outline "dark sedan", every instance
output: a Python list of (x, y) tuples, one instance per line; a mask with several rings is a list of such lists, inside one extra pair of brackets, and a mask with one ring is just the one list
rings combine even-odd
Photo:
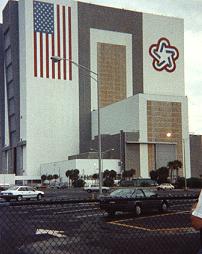
[(128, 212), (134, 212), (136, 216), (140, 216), (144, 211), (150, 211), (155, 209), (160, 211), (162, 212), (166, 212), (168, 208), (168, 204), (167, 200), (162, 197), (160, 198), (159, 199), (158, 194), (153, 191), (146, 189), (134, 189), (126, 188), (124, 189), (119, 189), (114, 191), (110, 193), (110, 195), (106, 197), (102, 197), (100, 200), (100, 207), (101, 209), (106, 211), (110, 216), (115, 215), (116, 210), (117, 211)]

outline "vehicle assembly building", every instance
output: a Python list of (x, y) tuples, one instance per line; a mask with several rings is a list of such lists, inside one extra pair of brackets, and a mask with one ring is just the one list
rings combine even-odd
[[(107, 7), (74, 1), (60, 0), (20, 0), (8, 2), (3, 12), (3, 22), (0, 26), (0, 121), (1, 152), (0, 159), (2, 173), (14, 173), (18, 179), (31, 180), (40, 179), (42, 173), (49, 171), (48, 164), (53, 172), (54, 165), (65, 160), (65, 166), (60, 166), (60, 170), (77, 168), (81, 171), (96, 165), (89, 162), (97, 158), (98, 133), (98, 101), (97, 86), (99, 86), (100, 118), (100, 129), (102, 141), (103, 170), (107, 169), (124, 170), (135, 169), (136, 177), (148, 177), (151, 170), (167, 165), (169, 161), (178, 160), (182, 161), (184, 166), (178, 174), (190, 177), (190, 157), (188, 123), (188, 102), (185, 93), (184, 70), (184, 23), (182, 19)], [(56, 63), (51, 60), (52, 55), (65, 59)], [(83, 66), (95, 73), (98, 79), (93, 78), (93, 74), (78, 66)]]

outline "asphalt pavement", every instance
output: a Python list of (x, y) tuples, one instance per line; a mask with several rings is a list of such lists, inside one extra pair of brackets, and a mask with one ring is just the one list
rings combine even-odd
[(118, 213), (115, 217), (111, 218), (104, 212), (99, 209), (99, 203), (90, 201), (72, 203), (69, 201), (61, 203), (47, 202), (15, 202), (15, 205), (0, 207), (0, 219), (1, 231), (0, 246), (1, 254), (54, 254), (63, 253), (86, 254), (90, 253), (123, 254), (133, 254), (161, 254), (194, 254), (200, 246), (199, 233), (192, 228), (190, 224), (190, 211), (193, 200), (177, 200), (177, 202), (173, 202), (168, 212), (164, 214), (157, 212), (149, 212), (140, 217), (136, 217), (132, 214), (126, 213)]
[(183, 197), (198, 195), (200, 190), (187, 190), (157, 191), (160, 196), (182, 197), (182, 199), (171, 200), (171, 204), (169, 210), (165, 215), (158, 212), (150, 212), (140, 217), (136, 218), (133, 214), (125, 213), (119, 213), (113, 218), (109, 217), (106, 213), (100, 210), (99, 203), (95, 201), (97, 193), (89, 193), (85, 192), (81, 189), (70, 189), (45, 189), (45, 200), (49, 202), (32, 202), (28, 201), (20, 202), (2, 202), (0, 208), (0, 254), (56, 254), (61, 253), (86, 254), (90, 253), (103, 254), (128, 254), (132, 253), (139, 254), (171, 254), (195, 254), (200, 245), (199, 233), (192, 228), (190, 222), (190, 212), (193, 200), (183, 199)]

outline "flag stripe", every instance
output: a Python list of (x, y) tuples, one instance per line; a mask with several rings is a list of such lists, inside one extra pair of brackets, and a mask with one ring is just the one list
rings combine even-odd
[(43, 40), (42, 33), (40, 33), (40, 77), (43, 77)]
[(40, 61), (41, 55), (40, 51), (41, 53), (40, 46), (40, 33), (36, 33), (37, 48), (37, 77), (40, 77), (40, 63), (41, 59)]
[(37, 35), (35, 31), (34, 34), (34, 76), (37, 77)]
[(52, 36), (50, 33), (48, 36), (48, 40), (49, 46), (48, 44), (49, 48), (48, 46), (49, 61), (48, 67), (49, 71), (49, 77), (47, 78), (52, 78), (52, 61), (50, 57), (52, 56)]
[(49, 36), (50, 35), (46, 34), (46, 78), (49, 78)]
[[(58, 4), (57, 6), (57, 34), (58, 50), (58, 56), (61, 57), (60, 52), (60, 9)], [(58, 62), (58, 79), (61, 79), (61, 72), (60, 74), (61, 68), (61, 64), (62, 63)]]
[[(61, 58), (63, 58), (63, 54), (64, 50), (63, 45), (63, 36), (64, 38), (63, 29), (63, 6), (60, 5), (60, 54)], [(61, 61), (60, 66), (60, 78), (63, 79), (64, 73), (64, 61), (65, 60)]]
[[(54, 34), (52, 34), (52, 56), (55, 56), (55, 47), (54, 38)], [(52, 60), (52, 78), (55, 79), (55, 64)]]
[[(66, 17), (65, 6), (63, 6), (63, 57), (66, 58)], [(64, 80), (66, 80), (66, 61), (67, 60), (63, 61), (64, 75)]]
[[(54, 50), (55, 54), (54, 55), (58, 56), (58, 39), (57, 24), (57, 5), (54, 5), (54, 18), (55, 16), (54, 23)], [(55, 63), (55, 79), (58, 79), (58, 63)]]
[(46, 66), (47, 68), (46, 61), (46, 34), (42, 33), (43, 47), (43, 77), (46, 78)]
[(72, 57), (72, 36), (71, 31), (72, 33), (71, 28), (71, 7), (68, 7), (68, 25), (69, 41), (69, 61), (70, 59), (69, 64), (69, 80), (72, 80), (72, 61), (71, 63)]

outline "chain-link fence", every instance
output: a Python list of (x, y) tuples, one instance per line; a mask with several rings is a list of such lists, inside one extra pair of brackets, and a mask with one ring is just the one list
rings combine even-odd
[[(119, 212), (114, 216), (109, 216), (105, 211), (100, 209), (99, 201), (80, 200), (78, 201), (59, 201), (51, 202), (47, 201), (37, 202), (20, 202), (2, 203), (0, 206), (0, 253), (3, 254), (57, 254), (61, 253), (70, 254), (86, 254), (90, 253), (97, 254), (122, 254), (127, 253), (156, 254), (161, 253), (168, 254), (195, 254), (200, 247), (200, 233), (191, 227), (190, 216), (191, 206), (197, 197), (166, 197), (169, 207), (168, 211), (161, 212), (157, 210), (146, 209), (142, 215), (137, 217), (132, 213), (123, 213)], [(114, 201), (110, 200), (112, 206)]]

